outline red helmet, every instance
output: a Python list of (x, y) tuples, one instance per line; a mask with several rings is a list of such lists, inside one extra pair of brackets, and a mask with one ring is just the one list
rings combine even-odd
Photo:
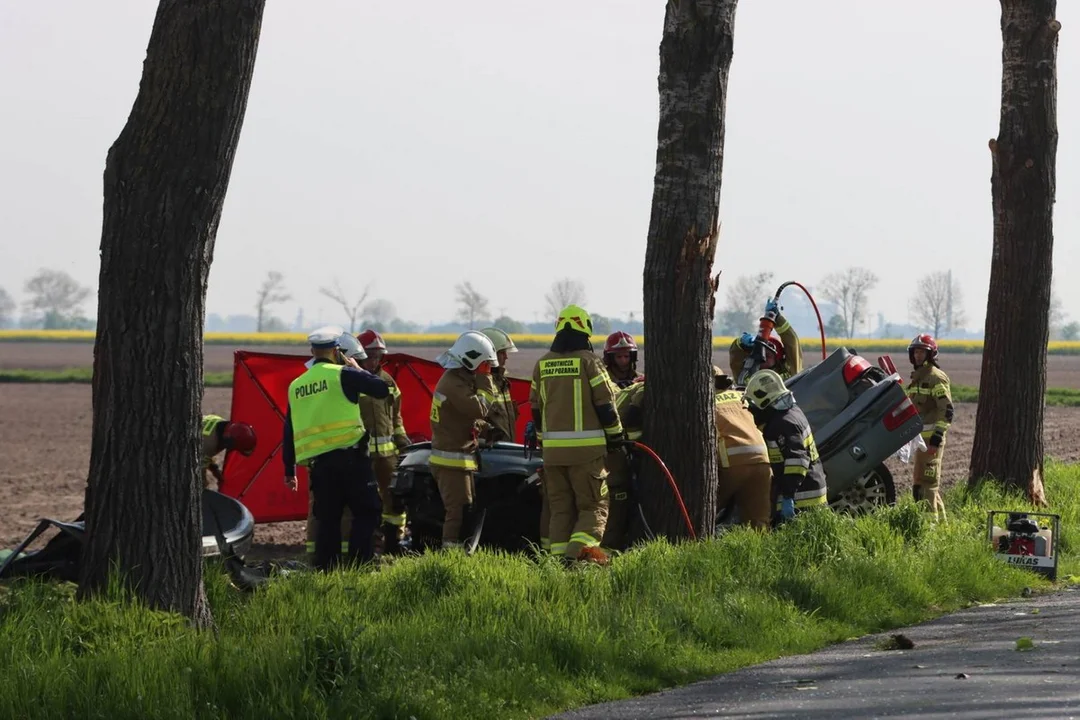
[(385, 351), (387, 349), (382, 337), (378, 332), (372, 329), (366, 329), (357, 336), (357, 340), (365, 350), (381, 350)]
[(604, 353), (605, 357), (616, 352), (625, 350), (630, 352), (631, 362), (637, 362), (637, 356), (638, 348), (632, 336), (624, 331), (618, 331), (609, 335), (606, 340), (604, 348)]
[(777, 334), (773, 331), (768, 338), (764, 338), (762, 342), (767, 353), (771, 352), (775, 357), (775, 361), (774, 366), (781, 365), (785, 362), (786, 356), (784, 345)]
[(911, 342), (908, 347), (909, 360), (915, 366), (914, 354), (914, 350), (921, 349), (927, 352), (929, 361), (937, 358), (938, 352), (938, 346), (932, 335), (925, 333), (916, 336)]
[(226, 426), (223, 437), (226, 449), (233, 450), (239, 452), (245, 456), (250, 456), (254, 449), (257, 441), (255, 432), (251, 425), (245, 423), (229, 422)]

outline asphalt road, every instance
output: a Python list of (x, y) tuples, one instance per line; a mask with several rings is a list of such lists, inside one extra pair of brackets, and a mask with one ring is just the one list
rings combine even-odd
[[(1051, 595), (971, 608), (924, 624), (843, 643), (809, 655), (787, 657), (680, 688), (630, 700), (591, 706), (556, 717), (566, 720), (593, 718), (647, 719), (664, 718), (796, 718), (810, 720), (844, 718), (1056, 718), (1080, 718), (1080, 589), (1070, 589)], [(898, 631), (915, 643), (911, 650), (879, 650), (875, 645)], [(1031, 637), (1036, 648), (1026, 651), (1015, 650), (1019, 637)]]

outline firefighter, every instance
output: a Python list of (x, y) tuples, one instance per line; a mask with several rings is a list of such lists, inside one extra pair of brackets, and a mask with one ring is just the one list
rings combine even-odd
[(772, 469), (772, 496), (777, 497), (776, 508), (782, 522), (791, 519), (796, 512), (827, 506), (827, 491), (826, 478), (809, 422), (780, 375), (775, 370), (765, 369), (754, 374), (747, 384), (744, 395), (750, 410), (763, 435)]
[(625, 388), (642, 378), (637, 372), (638, 348), (632, 336), (624, 331), (618, 331), (609, 335), (606, 340), (603, 352), (603, 361), (610, 378), (619, 389)]
[(492, 443), (500, 441), (514, 442), (516, 437), (517, 409), (511, 396), (510, 382), (507, 372), (506, 365), (509, 353), (516, 353), (518, 350), (509, 334), (499, 328), (489, 327), (480, 330), (491, 342), (496, 352), (498, 365), (491, 368), (490, 374), (477, 376), (479, 380), (487, 380), (487, 387), (483, 388), (485, 400), (490, 404), (489, 415), (486, 419), (489, 428), (485, 440)]
[[(765, 313), (760, 319), (759, 332), (758, 336), (745, 332), (738, 338), (734, 340), (729, 348), (729, 363), (733, 378), (739, 378), (746, 360), (755, 349), (755, 344), (760, 342), (765, 361), (756, 369), (773, 369), (785, 380), (802, 371), (803, 367), (802, 354), (799, 336), (790, 323), (782, 314), (775, 298), (771, 298), (766, 302)], [(767, 323), (771, 323), (773, 327), (767, 338), (762, 336)]]
[(605, 455), (623, 440), (623, 430), (614, 402), (611, 379), (591, 346), (592, 323), (587, 311), (571, 304), (561, 311), (555, 324), (556, 332), (549, 352), (541, 357), (534, 368), (530, 393), (532, 416), (538, 438), (543, 445), (544, 481), (551, 508), (550, 529), (551, 552), (568, 563), (578, 561), (606, 564), (610, 559), (599, 547), (606, 526), (608, 511), (608, 491)]
[(921, 415), (923, 422), (922, 436), (927, 446), (926, 451), (917, 450), (915, 456), (912, 494), (916, 501), (927, 503), (936, 517), (945, 518), (945, 508), (939, 492), (939, 485), (946, 435), (954, 416), (949, 377), (941, 370), (937, 362), (938, 348), (936, 341), (930, 334), (921, 334), (913, 338), (908, 347), (909, 359), (913, 366), (907, 393)]
[(430, 415), (432, 431), (430, 466), (441, 496), (445, 511), (442, 532), (442, 548), (447, 549), (462, 547), (464, 540), (472, 535), (476, 520), (474, 501), (474, 474), (477, 469), (478, 433), (485, 429), (483, 421), (489, 414), (490, 407), (481, 390), (489, 385), (485, 377), (498, 362), (496, 351), (488, 337), (478, 331), (469, 331), (462, 334), (451, 347), (436, 359), (445, 370), (433, 393)]
[(386, 345), (381, 335), (373, 329), (366, 329), (356, 337), (365, 357), (358, 361), (361, 368), (379, 377), (389, 386), (390, 394), (385, 398), (379, 399), (369, 396), (362, 396), (359, 403), (360, 412), (365, 426), (370, 434), (369, 451), (382, 505), (382, 522), (381, 531), (384, 553), (394, 554), (400, 551), (406, 522), (406, 515), (402, 501), (395, 499), (389, 489), (396, 469), (398, 452), (410, 444), (401, 416), (401, 392), (393, 378), (382, 367), (383, 357), (386, 351)]
[[(625, 550), (630, 513), (633, 502), (630, 479), (632, 457), (622, 447), (608, 451), (604, 464), (608, 471), (609, 509), (607, 522), (600, 547), (607, 553)], [(615, 395), (615, 406), (627, 440), (636, 441), (642, 437), (645, 384), (642, 378), (621, 389)]]
[(347, 555), (350, 562), (366, 562), (373, 558), (373, 536), (382, 510), (368, 452), (368, 434), (357, 406), (363, 393), (379, 399), (388, 397), (391, 391), (383, 380), (361, 369), (352, 356), (363, 352), (352, 336), (334, 325), (314, 330), (308, 337), (313, 358), (311, 366), (288, 386), (288, 408), (284, 430), (282, 451), (286, 486), (296, 491), (295, 465), (308, 466), (313, 503), (312, 515), (316, 522), (314, 554), (314, 566), (326, 571), (339, 564), (342, 545), (341, 521), (346, 506), (353, 514)]
[(202, 441), (204, 480), (204, 489), (209, 488), (211, 475), (216, 479), (219, 488), (223, 480), (221, 469), (214, 459), (221, 451), (237, 451), (246, 457), (251, 455), (257, 443), (255, 431), (249, 424), (229, 421), (218, 415), (210, 414), (202, 416)]
[(718, 507), (724, 508), (733, 500), (738, 508), (741, 523), (757, 529), (766, 530), (770, 527), (772, 470), (765, 440), (747, 406), (743, 393), (733, 389), (734, 380), (718, 367), (713, 365), (715, 398), (714, 415), (717, 435)]

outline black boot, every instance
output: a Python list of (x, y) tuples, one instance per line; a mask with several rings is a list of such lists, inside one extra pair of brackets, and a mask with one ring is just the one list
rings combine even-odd
[(383, 523), (381, 529), (383, 540), (383, 554), (388, 555), (396, 555), (401, 553), (400, 534), (400, 528), (389, 523)]
[(912, 493), (913, 499), (917, 502), (922, 501), (922, 489), (920, 485), (913, 485), (912, 489)]

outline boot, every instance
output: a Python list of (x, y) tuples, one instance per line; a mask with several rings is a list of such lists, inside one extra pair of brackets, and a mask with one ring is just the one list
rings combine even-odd
[(481, 525), (484, 515), (483, 511), (478, 511), (474, 504), (470, 504), (463, 507), (463, 519), (459, 537), (460, 541), (468, 552), (477, 545), (479, 540), (479, 533), (483, 530)]
[(390, 555), (396, 555), (401, 553), (400, 532), (400, 528), (385, 522), (381, 527), (383, 542), (383, 554)]
[(912, 493), (913, 499), (917, 502), (922, 501), (922, 489), (921, 485), (912, 485)]
[(577, 559), (578, 563), (590, 563), (605, 566), (610, 564), (610, 559), (608, 555), (598, 547), (585, 547), (580, 552)]

